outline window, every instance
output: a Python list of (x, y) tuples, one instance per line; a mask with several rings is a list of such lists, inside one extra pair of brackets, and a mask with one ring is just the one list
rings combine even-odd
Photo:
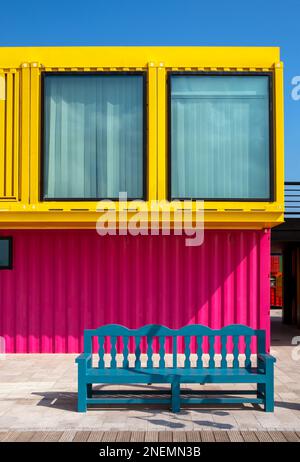
[(169, 116), (170, 120), (169, 149), (169, 199), (246, 200), (272, 200), (271, 163), (271, 139), (270, 135), (271, 121), (270, 89), (271, 78), (270, 74), (200, 74), (174, 73), (169, 75)]
[(143, 199), (145, 195), (145, 94), (144, 87), (145, 77), (143, 73), (97, 73), (93, 74), (73, 73), (44, 73), (44, 128), (43, 191), (42, 195), (44, 200), (80, 200), (119, 199), (119, 192), (126, 192), (129, 199)]
[(11, 269), (12, 267), (12, 238), (10, 237), (0, 237), (0, 269)]

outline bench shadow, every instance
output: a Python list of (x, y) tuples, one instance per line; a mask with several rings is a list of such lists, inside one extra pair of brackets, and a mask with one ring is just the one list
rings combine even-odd
[(295, 410), (300, 411), (300, 403), (298, 402), (291, 402), (275, 401), (275, 407), (286, 409)]
[[(151, 424), (159, 427), (163, 426), (170, 429), (182, 429), (186, 428), (186, 423), (190, 422), (189, 416), (191, 411), (199, 413), (199, 417), (204, 414), (216, 415), (221, 417), (230, 415), (230, 410), (224, 411), (220, 410), (221, 405), (217, 407), (213, 405), (194, 405), (187, 408), (182, 408), (180, 412), (172, 415), (173, 419), (169, 420), (171, 412), (168, 405), (160, 405), (158, 409), (155, 405), (144, 405), (140, 404), (134, 405), (117, 405), (94, 405), (89, 408), (90, 412), (109, 409), (130, 411), (134, 410), (143, 412), (144, 416), (135, 415), (134, 418), (139, 420), (146, 421)], [(58, 409), (73, 413), (77, 413), (77, 392), (33, 392), (32, 394), (41, 398), (37, 405), (48, 407), (54, 409)], [(218, 422), (214, 422), (204, 419), (195, 419), (192, 424), (202, 427), (206, 427), (211, 429), (228, 430), (232, 429), (233, 425), (226, 423)], [(231, 405), (230, 409), (242, 409), (243, 405)], [(169, 418), (156, 418), (158, 414), (163, 414), (165, 413)]]
[[(188, 418), (190, 414), (189, 410), (197, 411), (202, 414), (206, 413), (212, 415), (223, 416), (227, 416), (231, 414), (229, 412), (221, 411), (216, 411), (213, 409), (198, 409), (194, 408), (192, 409), (188, 409), (183, 409), (178, 413), (174, 414), (174, 420), (170, 421), (162, 418), (158, 419), (154, 418), (157, 414), (157, 411), (153, 411), (153, 417), (143, 417), (135, 416), (135, 419), (145, 420), (152, 425), (163, 426), (170, 429), (185, 429), (186, 427), (185, 422), (189, 423), (191, 418), (185, 419), (186, 415)], [(214, 422), (207, 420), (193, 420), (193, 425), (199, 425), (199, 427), (205, 427), (213, 429), (225, 430), (229, 430), (235, 427), (231, 424), (219, 422)]]
[(32, 394), (41, 398), (37, 405), (37, 406), (41, 406), (48, 407), (54, 409), (58, 409), (67, 411), (72, 412), (77, 412), (77, 392), (63, 392), (57, 391), (59, 392), (32, 392)]
[[(151, 418), (147, 419), (139, 417), (134, 417), (143, 420), (147, 420), (150, 424), (159, 426), (163, 426), (167, 428), (174, 429), (182, 429), (186, 428), (186, 425), (181, 421), (172, 421), (161, 419), (153, 419)], [(223, 423), (213, 422), (206, 420), (201, 420), (197, 421), (193, 420), (193, 424), (195, 425), (199, 425), (199, 427), (203, 427), (203, 426), (215, 429), (231, 430), (230, 429), (234, 428), (234, 426), (230, 424)], [(180, 419), (183, 413), (181, 411), (179, 414)]]
[[(251, 408), (242, 404), (197, 404), (183, 405), (179, 414), (173, 414), (175, 419), (177, 417), (181, 418), (193, 411), (194, 413), (215, 415), (220, 417), (229, 415), (231, 410), (250, 411), (251, 409), (264, 412), (262, 406), (252, 403)], [(77, 392), (51, 391), (47, 392), (32, 392), (33, 395), (41, 398), (36, 406), (42, 406), (77, 413)], [(138, 410), (152, 414), (154, 416), (161, 412), (171, 412), (168, 404), (119, 404), (110, 404), (90, 405), (88, 410), (92, 411), (112, 409), (117, 409), (130, 411), (134, 410)], [(275, 406), (277, 407), (295, 410), (300, 410), (300, 403), (280, 402), (275, 402)], [(199, 420), (194, 422), (200, 425), (205, 425), (213, 427), (216, 424), (212, 422)], [(163, 388), (153, 386), (150, 388), (160, 390), (162, 397), (165, 395)], [(145, 388), (145, 397), (150, 387), (146, 386), (138, 389)], [(99, 386), (96, 388), (105, 391), (105, 386)], [(171, 426), (180, 427), (178, 423), (173, 422)], [(154, 424), (163, 425), (159, 420)], [(116, 389), (116, 397), (121, 396)], [(134, 395), (134, 392), (130, 393), (128, 391), (128, 395)], [(226, 427), (219, 427), (226, 429), (228, 424), (224, 424)], [(171, 423), (163, 423), (167, 426)], [(169, 391), (166, 387), (164, 391)], [(226, 392), (223, 397), (227, 397)]]

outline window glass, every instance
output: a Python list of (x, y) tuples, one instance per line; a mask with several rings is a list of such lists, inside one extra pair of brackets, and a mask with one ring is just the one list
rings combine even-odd
[(143, 75), (104, 74), (84, 75), (53, 75), (45, 74), (44, 79), (44, 182), (43, 193), (45, 199), (118, 199), (120, 192), (126, 192), (129, 199), (139, 199), (144, 197), (143, 133), (144, 113), (143, 95), (144, 79)]
[(181, 75), (170, 75), (171, 157), (171, 198), (220, 199), (270, 199), (270, 188), (269, 105), (269, 77), (265, 75), (256, 76), (218, 75)]
[(11, 267), (12, 260), (11, 255), (11, 238), (0, 238), (0, 269), (10, 269)]

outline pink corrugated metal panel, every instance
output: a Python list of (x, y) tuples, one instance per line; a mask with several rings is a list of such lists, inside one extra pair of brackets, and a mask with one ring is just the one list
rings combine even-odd
[(108, 323), (119, 323), (133, 328), (149, 323), (160, 323), (172, 327), (180, 327), (189, 323), (200, 323), (216, 328), (232, 323), (243, 323), (255, 328), (265, 328), (269, 332), (269, 291), (270, 231), (206, 231), (204, 244), (199, 247), (186, 247), (184, 237), (178, 236), (98, 236), (95, 231), (79, 230), (26, 230), (9, 233), (14, 237), (14, 270), (0, 271), (0, 335), (5, 337), (7, 352), (57, 352), (77, 352), (82, 350), (82, 335), (84, 328), (92, 328)]

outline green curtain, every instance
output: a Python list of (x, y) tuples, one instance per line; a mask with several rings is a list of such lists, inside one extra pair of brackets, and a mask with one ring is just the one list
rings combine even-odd
[(246, 199), (255, 198), (268, 199), (270, 192), (269, 151), (269, 111), (268, 76), (218, 76), (196, 75), (172, 75), (171, 81), (171, 198), (226, 199)]
[(44, 85), (45, 89), (44, 100), (45, 113), (44, 128), (44, 198), (49, 199), (97, 199), (106, 198), (117, 199), (120, 192), (126, 192), (129, 198), (143, 198), (143, 75), (110, 75), (46, 75)]

